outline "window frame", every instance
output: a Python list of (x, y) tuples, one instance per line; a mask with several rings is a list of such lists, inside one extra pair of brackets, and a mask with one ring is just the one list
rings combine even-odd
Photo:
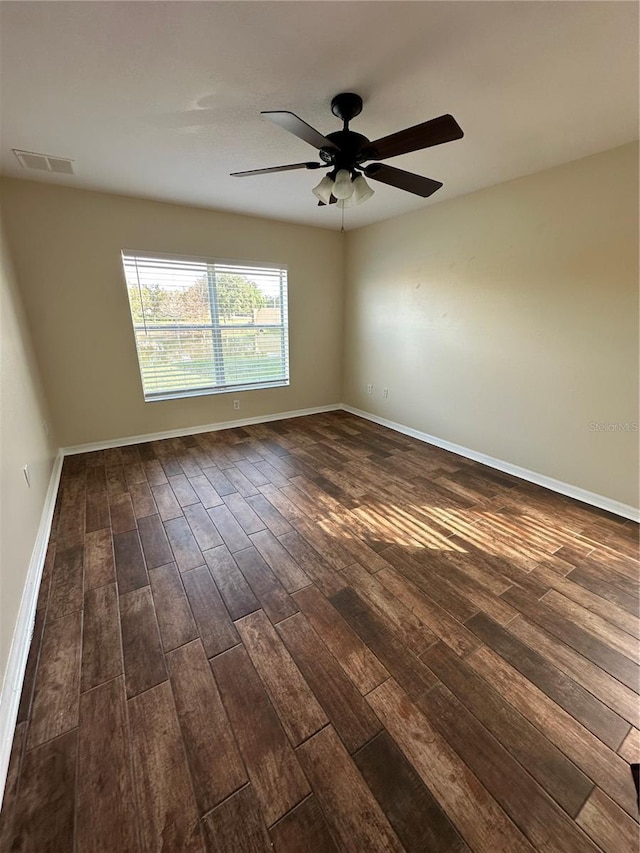
[[(143, 400), (148, 403), (195, 397), (290, 386), (288, 279), (288, 268), (286, 264), (268, 261), (214, 258), (206, 256), (127, 249), (123, 247), (120, 254), (121, 267), (136, 352)], [(152, 327), (159, 331), (171, 331), (194, 330), (211, 331), (214, 357), (213, 368), (216, 378), (220, 376), (222, 345), (222, 333), (226, 330), (279, 330), (281, 335), (281, 349), (280, 358), (283, 377), (261, 381), (239, 382), (170, 391), (146, 392), (144, 375), (137, 333), (146, 329), (146, 322), (136, 323), (127, 280), (126, 260), (137, 259), (199, 263), (206, 265), (207, 288), (212, 323), (161, 323)], [(263, 324), (247, 323), (228, 326), (220, 322), (219, 306), (215, 300), (215, 284), (212, 285), (212, 268), (217, 265), (245, 272), (249, 270), (272, 270), (279, 273), (280, 324)]]

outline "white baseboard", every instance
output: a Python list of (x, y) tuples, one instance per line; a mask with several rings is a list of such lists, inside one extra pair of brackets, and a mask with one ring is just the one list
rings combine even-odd
[(27, 577), (23, 592), (0, 695), (0, 805), (3, 796), (25, 672), (33, 631), (38, 596), (51, 527), (63, 460), (63, 453), (59, 451), (54, 462), (44, 503), (40, 521), (27, 573)]
[(342, 403), (341, 408), (350, 413), (409, 436), (481, 463), (487, 466), (601, 509), (634, 521), (640, 522), (640, 509), (538, 473), (453, 443)]
[(341, 408), (341, 404), (331, 404), (329, 405), (240, 419), (193, 427), (184, 428), (142, 435), (131, 436), (110, 440), (61, 448), (64, 456), (72, 455), (140, 443), (228, 429), (262, 423), (335, 411)]

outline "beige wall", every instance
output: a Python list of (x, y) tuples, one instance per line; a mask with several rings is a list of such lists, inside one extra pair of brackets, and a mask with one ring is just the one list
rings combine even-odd
[[(8, 179), (2, 182), (6, 227), (60, 444), (66, 446), (335, 403), (344, 402), (425, 432), (627, 504), (637, 505), (638, 433), (593, 431), (589, 424), (638, 421), (638, 206), (637, 145), (630, 145), (349, 233), (346, 237), (334, 232), (204, 210)], [(291, 387), (240, 393), (241, 411), (235, 414), (228, 394), (146, 404), (143, 400), (119, 253), (121, 248), (285, 262), (290, 267)], [(343, 307), (343, 279), (348, 283)]]
[[(352, 232), (348, 240), (343, 401), (355, 407), (627, 504), (638, 507), (638, 432), (592, 432), (590, 423), (638, 422), (638, 147), (632, 144)], [(374, 395), (366, 394), (367, 383), (374, 383)]]
[[(0, 222), (0, 684), (4, 674), (28, 569), (38, 530), (55, 455), (54, 443), (46, 436), (43, 421), (48, 417), (31, 348), (11, 262)], [(31, 488), (27, 487), (23, 474), (23, 465), (28, 465), (31, 477)]]
[[(332, 231), (133, 198), (52, 186), (41, 183), (5, 179), (2, 183), (6, 227), (53, 416), (62, 447), (338, 403), (341, 389), (344, 237)], [(122, 248), (288, 264), (289, 274), (289, 299), (291, 383), (290, 387), (144, 403), (120, 257)], [(242, 401), (239, 413), (232, 410), (232, 397)]]

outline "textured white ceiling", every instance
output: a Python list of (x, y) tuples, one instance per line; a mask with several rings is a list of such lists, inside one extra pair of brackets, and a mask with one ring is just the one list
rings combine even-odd
[[(392, 165), (444, 181), (444, 188), (428, 201), (371, 181), (377, 194), (360, 207), (345, 211), (345, 228), (361, 226), (631, 141), (638, 136), (638, 3), (632, 2), (301, 2), (22, 2), (0, 3), (1, 53), (1, 168), (5, 174), (336, 228), (340, 227), (340, 210), (316, 207), (311, 191), (322, 172), (297, 171), (242, 179), (229, 177), (229, 172), (314, 159), (314, 149), (262, 118), (260, 110), (290, 109), (325, 134), (341, 127), (328, 108), (333, 94), (352, 90), (364, 97), (364, 109), (351, 128), (373, 139), (450, 111), (465, 131), (465, 139), (387, 161)], [(76, 177), (55, 176), (22, 169), (12, 154), (13, 147), (74, 159)]]

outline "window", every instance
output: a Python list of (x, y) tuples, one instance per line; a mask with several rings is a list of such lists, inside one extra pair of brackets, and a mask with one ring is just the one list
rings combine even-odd
[(289, 385), (287, 305), (287, 268), (263, 264), (257, 265), (226, 261), (143, 254), (124, 251), (122, 255), (145, 400), (149, 401), (236, 390)]

